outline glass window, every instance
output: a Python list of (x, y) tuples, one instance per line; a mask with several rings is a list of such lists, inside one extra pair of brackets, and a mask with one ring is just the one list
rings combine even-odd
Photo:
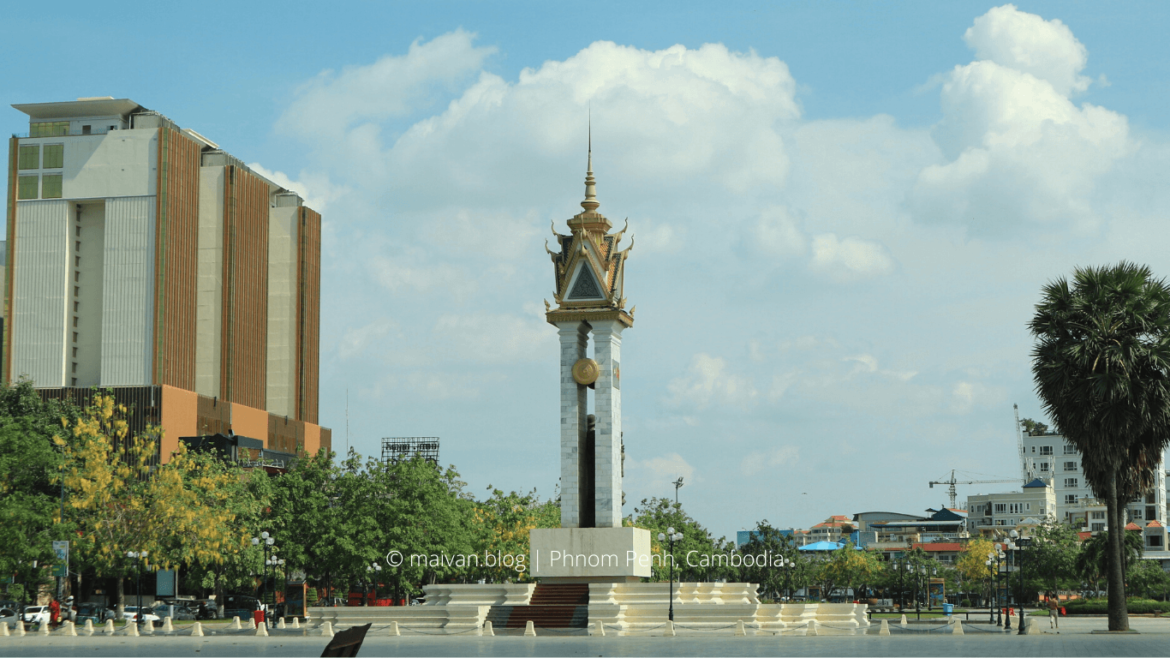
[(1091, 523), (1091, 530), (1095, 532), (1105, 531), (1105, 523)]
[(44, 160), (42, 168), (46, 169), (59, 168), (63, 168), (63, 144), (47, 144), (44, 148)]
[(1046, 461), (1039, 463), (1040, 469), (1038, 469), (1042, 472), (1047, 472), (1048, 470), (1049, 463)]
[(1065, 495), (1065, 504), (1075, 504), (1077, 501), (1077, 495)]
[(1076, 478), (1066, 478), (1063, 485), (1067, 488), (1075, 488), (1079, 486), (1078, 479)]
[(47, 174), (43, 176), (42, 187), (42, 198), (49, 199), (62, 197), (62, 174)]
[(1077, 452), (1076, 447), (1070, 444), (1065, 444), (1063, 448), (1063, 452), (1065, 455), (1076, 454)]
[(1067, 461), (1069, 462), (1064, 462), (1064, 471), (1077, 471), (1077, 462), (1071, 461)]
[(1040, 446), (1040, 455), (1053, 455), (1053, 446)]
[(30, 170), (39, 168), (40, 150), (40, 145), (19, 146), (18, 157), (18, 170)]
[(1090, 514), (1092, 519), (1105, 519), (1105, 512), (1101, 511), (1094, 511)]
[(34, 175), (19, 176), (18, 183), (17, 199), (38, 199), (38, 189), (39, 177)]
[(69, 121), (60, 121), (58, 122), (44, 122), (32, 123), (30, 126), (30, 137), (43, 137), (69, 135)]

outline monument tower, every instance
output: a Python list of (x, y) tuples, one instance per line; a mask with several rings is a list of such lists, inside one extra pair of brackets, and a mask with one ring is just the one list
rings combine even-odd
[[(633, 326), (633, 313), (625, 310), (626, 300), (623, 296), (624, 265), (634, 241), (623, 250), (619, 246), (626, 229), (611, 234), (612, 223), (600, 213), (592, 167), (590, 134), (583, 211), (567, 221), (571, 233), (563, 235), (552, 229), (560, 251), (546, 250), (554, 265), (556, 307), (546, 302), (546, 320), (557, 327), (560, 340), (560, 408), (561, 530), (533, 530), (533, 575), (595, 579), (648, 577), (650, 571), (625, 564), (629, 555), (649, 554), (649, 531), (622, 527), (621, 332)], [(619, 555), (621, 568), (557, 569), (550, 557), (561, 554), (590, 556), (605, 547), (606, 556)], [(590, 390), (594, 392), (593, 414), (588, 413)], [(589, 356), (590, 336), (594, 353)], [(548, 552), (539, 556), (540, 547)]]

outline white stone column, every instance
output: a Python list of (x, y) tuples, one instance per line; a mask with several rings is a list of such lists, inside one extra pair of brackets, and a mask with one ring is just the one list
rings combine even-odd
[(576, 382), (572, 373), (573, 365), (586, 355), (589, 325), (582, 322), (557, 323), (561, 352), (560, 378), (561, 396), (561, 436), (560, 440), (561, 456), (561, 506), (562, 528), (580, 528), (580, 508), (579, 451), (586, 429), (587, 401), (587, 389)]
[(621, 527), (622, 517), (621, 439), (622, 427), (621, 417), (620, 360), (621, 332), (624, 327), (618, 320), (593, 322), (594, 357), (601, 371), (595, 385), (596, 442), (595, 447), (596, 501), (596, 528)]

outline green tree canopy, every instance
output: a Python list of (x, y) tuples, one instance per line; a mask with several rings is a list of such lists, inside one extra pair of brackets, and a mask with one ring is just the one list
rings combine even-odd
[(1128, 630), (1120, 534), (1124, 525), (1121, 513), (1124, 503), (1137, 497), (1152, 484), (1154, 472), (1170, 439), (1170, 290), (1163, 279), (1154, 279), (1149, 268), (1122, 261), (1119, 265), (1075, 269), (1072, 284), (1062, 277), (1046, 285), (1029, 326), (1037, 341), (1033, 351), (1033, 373), (1044, 410), (1067, 440), (1079, 450), (1084, 474), (1093, 491), (1106, 502), (1108, 528), (1111, 533), (1107, 574), (1110, 630)]

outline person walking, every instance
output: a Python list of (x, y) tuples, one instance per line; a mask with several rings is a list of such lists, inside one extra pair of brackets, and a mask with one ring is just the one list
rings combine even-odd
[(61, 611), (60, 604), (54, 597), (49, 604), (50, 612), (50, 625), (54, 628), (58, 626)]
[(1054, 592), (1049, 592), (1048, 600), (1048, 604), (1050, 624), (1050, 628), (1057, 629), (1059, 628), (1058, 621), (1059, 611), (1057, 598)]

